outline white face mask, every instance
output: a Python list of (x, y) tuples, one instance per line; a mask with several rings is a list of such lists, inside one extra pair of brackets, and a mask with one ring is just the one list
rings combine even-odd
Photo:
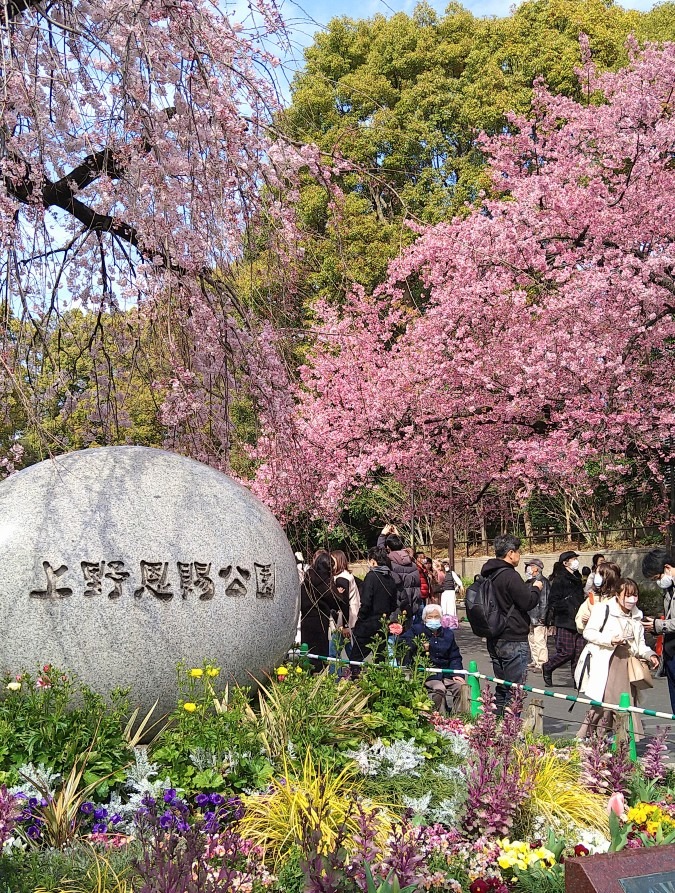
[(528, 568), (526, 571), (526, 579), (530, 580), (534, 576), (531, 570)]
[(602, 586), (603, 582), (603, 577), (601, 573), (596, 572), (593, 578), (593, 582), (594, 586), (598, 587), (598, 588)]
[(669, 574), (663, 573), (657, 582), (657, 585), (661, 588), (665, 590), (671, 587), (675, 581), (673, 579)]
[(637, 604), (639, 598), (631, 596), (632, 597), (624, 597), (624, 604), (627, 608), (632, 610)]
[(569, 564), (569, 569), (572, 571), (577, 571), (579, 567), (579, 563), (578, 559), (573, 559)]

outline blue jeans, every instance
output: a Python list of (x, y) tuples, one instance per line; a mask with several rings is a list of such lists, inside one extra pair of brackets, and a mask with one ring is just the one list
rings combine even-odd
[[(527, 676), (527, 667), (531, 657), (528, 641), (520, 642), (493, 640), (487, 639), (487, 647), (492, 661), (494, 676), (514, 683), (525, 684)], [(502, 716), (513, 695), (513, 690), (509, 687), (497, 684), (495, 692), (497, 715)]]

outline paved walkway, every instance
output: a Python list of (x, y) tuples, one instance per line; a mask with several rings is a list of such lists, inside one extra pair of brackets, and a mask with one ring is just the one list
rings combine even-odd
[[(533, 695), (544, 699), (544, 732), (552, 737), (565, 736), (574, 736), (583, 720), (587, 707), (582, 704), (571, 704), (557, 699)], [(456, 633), (456, 639), (460, 648), (465, 669), (472, 659), (477, 661), (479, 672), (489, 675), (494, 675), (491, 661), (487, 652), (485, 641), (474, 636), (468, 623), (462, 622)], [(642, 693), (639, 706), (670, 713), (671, 709), (667, 682), (666, 678), (654, 678), (654, 688)], [(553, 672), (553, 690), (566, 694), (576, 694), (569, 665)], [(653, 735), (657, 727), (662, 727), (669, 724), (667, 720), (651, 717), (642, 717), (646, 736)], [(544, 688), (542, 674), (530, 671), (527, 681), (529, 685)], [(675, 758), (675, 722), (672, 722), (669, 746), (671, 758)], [(549, 640), (549, 645), (553, 647), (553, 640)], [(481, 680), (481, 685), (488, 684)]]

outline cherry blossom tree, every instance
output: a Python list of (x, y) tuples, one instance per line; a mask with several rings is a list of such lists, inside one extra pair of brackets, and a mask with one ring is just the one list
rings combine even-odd
[[(278, 105), (272, 70), (278, 61), (264, 48), (285, 37), (274, 3), (258, 0), (250, 7), (256, 18), (248, 30), (210, 0), (8, 0), (0, 11), (2, 54), (0, 82), (0, 265), (2, 280), (0, 343), (0, 392), (23, 387), (22, 400), (31, 409), (30, 377), (45, 362), (64, 306), (93, 311), (92, 345), (106, 314), (132, 307), (143, 327), (151, 326), (163, 344), (166, 361), (157, 389), (167, 393), (162, 419), (175, 436), (171, 444), (220, 465), (227, 461), (231, 395), (242, 382), (249, 393), (262, 393), (277, 361), (273, 339), (240, 299), (232, 281), (252, 237), (260, 245), (273, 243), (281, 280), (287, 267), (282, 261), (294, 248), (293, 187), (302, 168), (322, 178), (317, 150), (283, 141), (272, 126)], [(57, 373), (53, 387), (64, 384)]]
[[(617, 73), (598, 74), (584, 46), (584, 65), (578, 74), (586, 96), (583, 103), (549, 93), (544, 83), (536, 82), (531, 115), (511, 118), (508, 133), (479, 140), (490, 158), (492, 193), (480, 196), (467, 217), (420, 229), (415, 243), (390, 265), (388, 281), (371, 296), (357, 290), (343, 313), (326, 312), (297, 390), (295, 409), (283, 431), (269, 429), (261, 445), (257, 488), (276, 508), (290, 513), (313, 506), (324, 515), (339, 510), (353, 489), (383, 471), (430, 494), (428, 507), (446, 504), (451, 494), (459, 507), (469, 507), (489, 483), (498, 491), (524, 498), (534, 489), (582, 494), (601, 483), (620, 501), (628, 481), (660, 501), (663, 462), (672, 458), (675, 352), (675, 44), (631, 49), (631, 64)], [(663, 497), (661, 520), (668, 509)]]

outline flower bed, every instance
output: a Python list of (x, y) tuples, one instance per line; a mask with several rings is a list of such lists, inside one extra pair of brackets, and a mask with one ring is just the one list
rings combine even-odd
[(219, 893), (230, 890), (333, 893), (401, 890), (463, 893), (564, 891), (564, 860), (611, 849), (657, 845), (675, 840), (675, 789), (663, 763), (665, 735), (651, 741), (641, 765), (632, 764), (624, 747), (599, 738), (582, 744), (523, 736), (517, 696), (502, 722), (496, 719), (490, 689), (483, 693), (483, 713), (475, 720), (434, 714), (416, 665), (406, 673), (385, 661), (372, 664), (355, 680), (328, 674), (311, 675), (302, 663), (284, 665), (257, 693), (221, 684), (218, 667), (179, 668), (180, 699), (167, 724), (152, 728), (156, 716), (124, 721), (130, 710), (125, 692), (116, 692), (110, 703), (51, 665), (4, 681), (0, 712), (0, 877), (12, 893), (70, 890), (123, 893)]

